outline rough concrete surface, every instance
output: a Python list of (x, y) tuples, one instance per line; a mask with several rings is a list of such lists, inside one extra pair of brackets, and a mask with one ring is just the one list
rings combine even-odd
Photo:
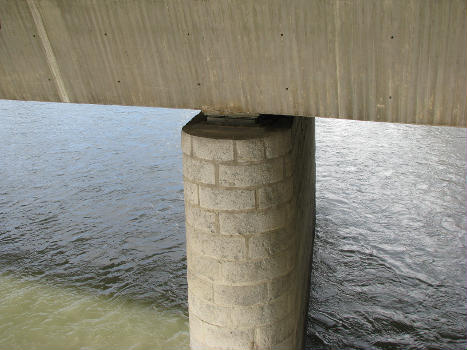
[(148, 0), (0, 0), (0, 98), (10, 99), (132, 105), (200, 109), (211, 114), (264, 114), (333, 117), (353, 119), (438, 125), (466, 126), (467, 105), (467, 0), (284, 0), (162, 0), (158, 1)]

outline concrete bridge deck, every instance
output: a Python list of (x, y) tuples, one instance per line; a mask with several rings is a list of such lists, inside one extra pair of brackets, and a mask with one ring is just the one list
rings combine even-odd
[(281, 0), (120, 0), (0, 0), (0, 98), (9, 99), (148, 106), (200, 109), (210, 114), (271, 114), (328, 117), (437, 125), (466, 126), (467, 76), (467, 6), (465, 0), (299, 0), (285, 2)]

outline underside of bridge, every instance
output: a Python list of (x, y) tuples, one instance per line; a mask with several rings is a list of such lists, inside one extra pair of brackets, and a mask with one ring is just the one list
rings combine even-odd
[(315, 218), (315, 163), (314, 116), (392, 122), (465, 127), (467, 118), (467, 0), (216, 0), (14, 0), (0, 0), (0, 99), (10, 99), (199, 109), (203, 111), (182, 129), (182, 141), (186, 215), (188, 285), (191, 347), (195, 349), (296, 349), (302, 347), (311, 265)]
[(0, 98), (9, 99), (148, 106), (199, 109), (209, 114), (244, 115), (264, 114), (331, 117), (352, 119), (465, 127), (467, 118), (467, 29), (467, 0), (258, 0), (157, 0), (0, 0)]

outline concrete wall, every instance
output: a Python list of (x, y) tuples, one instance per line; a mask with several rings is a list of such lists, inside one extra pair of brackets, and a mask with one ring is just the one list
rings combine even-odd
[(314, 116), (439, 125), (466, 126), (467, 76), (467, 7), (466, 0), (274, 0), (79, 0), (0, 0), (0, 98), (88, 103), (136, 105), (199, 109), (216, 114), (269, 114)]
[(294, 183), (293, 194), (296, 207), (296, 213), (295, 230), (298, 241), (296, 278), (297, 284), (295, 309), (294, 311), (298, 316), (296, 331), (297, 346), (296, 349), (302, 348), (303, 337), (306, 330), (306, 316), (308, 312), (308, 307), (314, 238), (315, 222), (315, 201), (316, 179), (315, 152), (315, 118), (307, 118), (295, 117), (293, 123), (292, 130), (292, 137), (295, 141), (293, 150), (294, 178)]
[(270, 123), (250, 126), (228, 126), (210, 125), (200, 116), (185, 127), (182, 135), (185, 193), (190, 331), (192, 349), (296, 349), (302, 344), (309, 283), (314, 226), (315, 171), (314, 164), (314, 118), (283, 118)]

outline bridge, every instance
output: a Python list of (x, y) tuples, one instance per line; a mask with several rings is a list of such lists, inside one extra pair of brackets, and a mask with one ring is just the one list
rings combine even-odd
[(467, 0), (227, 0), (0, 0), (0, 98), (7, 99), (147, 106), (197, 109), (203, 111), (182, 129), (185, 194), (190, 337), (191, 349), (294, 349), (302, 347), (312, 256), (315, 213), (314, 116), (388, 122), (465, 127), (467, 119)]

